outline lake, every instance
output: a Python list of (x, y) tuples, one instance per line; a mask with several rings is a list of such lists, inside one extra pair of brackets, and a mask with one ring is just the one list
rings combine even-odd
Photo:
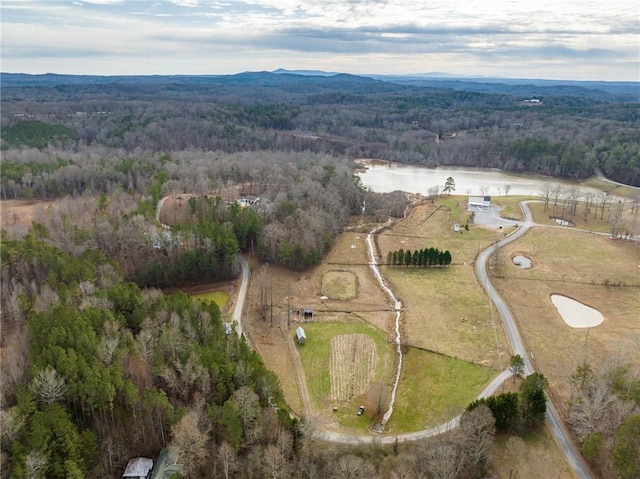
[(544, 184), (551, 182), (555, 185), (560, 185), (564, 188), (579, 187), (581, 191), (589, 191), (600, 194), (601, 192), (592, 188), (581, 186), (577, 183), (531, 174), (515, 174), (496, 169), (472, 168), (430, 168), (404, 165), (393, 163), (374, 163), (368, 165), (367, 171), (358, 174), (364, 186), (377, 193), (388, 193), (396, 190), (427, 195), (430, 187), (438, 185), (441, 193), (447, 177), (452, 177), (455, 182), (455, 194), (473, 196), (480, 196), (484, 194), (491, 196), (500, 196), (505, 194), (505, 186), (510, 185), (509, 195), (516, 195), (541, 196), (540, 192)]

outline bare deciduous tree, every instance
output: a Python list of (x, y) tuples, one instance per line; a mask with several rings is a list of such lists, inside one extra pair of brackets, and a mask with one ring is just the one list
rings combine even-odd
[(181, 462), (188, 477), (196, 477), (195, 472), (203, 463), (207, 455), (207, 444), (209, 440), (208, 434), (211, 428), (211, 424), (203, 408), (203, 403), (196, 401), (196, 405), (193, 409), (189, 409), (186, 413), (172, 429), (172, 434), (173, 438), (171, 445), (177, 448)]
[(49, 366), (47, 368), (39, 371), (30, 383), (30, 389), (39, 399), (43, 404), (50, 404), (59, 401), (63, 398), (67, 388), (64, 380), (53, 367)]

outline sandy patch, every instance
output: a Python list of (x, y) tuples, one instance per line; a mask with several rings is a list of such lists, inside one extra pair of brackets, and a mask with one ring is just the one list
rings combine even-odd
[(600, 324), (604, 321), (603, 315), (597, 310), (565, 296), (554, 294), (550, 296), (552, 302), (566, 324), (574, 328), (587, 328), (596, 326)]

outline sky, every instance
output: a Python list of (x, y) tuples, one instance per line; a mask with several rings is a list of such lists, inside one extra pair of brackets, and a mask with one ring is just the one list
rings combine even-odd
[(0, 0), (1, 42), (0, 68), (3, 72), (120, 75), (165, 74), (230, 74), (245, 71), (271, 71), (279, 68), (319, 70), (359, 74), (416, 74), (437, 72), (456, 75), (579, 80), (640, 81), (640, 1), (634, 0), (222, 0)]

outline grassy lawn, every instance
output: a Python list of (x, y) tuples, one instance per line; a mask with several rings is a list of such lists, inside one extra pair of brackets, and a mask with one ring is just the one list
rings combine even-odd
[(210, 292), (194, 294), (193, 293), (192, 297), (204, 300), (211, 301), (215, 302), (219, 307), (222, 312), (227, 304), (229, 300), (229, 294), (225, 291), (212, 291)]
[(393, 344), (389, 344), (384, 333), (365, 323), (305, 323), (304, 327), (307, 338), (306, 344), (298, 346), (308, 385), (310, 395), (315, 407), (321, 410), (329, 410), (334, 406), (339, 407), (335, 414), (338, 418), (341, 427), (360, 429), (364, 430), (372, 424), (373, 419), (368, 413), (362, 418), (357, 417), (355, 413), (359, 405), (365, 401), (367, 394), (354, 398), (350, 401), (330, 401), (330, 370), (331, 338), (345, 334), (366, 334), (372, 338), (376, 346), (378, 357), (378, 363), (376, 367), (375, 378), (371, 385), (380, 382), (386, 385), (391, 384), (395, 366), (395, 350)]
[(497, 373), (491, 369), (464, 361), (459, 360), (411, 347), (403, 359), (403, 366), (396, 403), (388, 425), (391, 432), (401, 432), (416, 431), (444, 423), (462, 412), (477, 396)]
[(609, 193), (610, 195), (624, 197), (631, 199), (635, 199), (638, 198), (639, 193), (637, 188), (619, 185), (603, 180), (602, 180), (596, 176), (592, 176), (581, 183), (582, 185), (591, 187)]

